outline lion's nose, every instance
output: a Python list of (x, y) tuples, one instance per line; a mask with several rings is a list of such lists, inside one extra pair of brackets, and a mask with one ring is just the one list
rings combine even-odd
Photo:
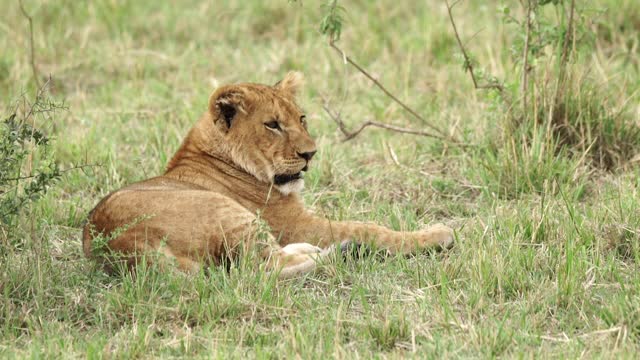
[(312, 151), (310, 152), (306, 152), (302, 153), (298, 152), (298, 155), (307, 161), (310, 161), (312, 157), (313, 157), (316, 152), (317, 151)]

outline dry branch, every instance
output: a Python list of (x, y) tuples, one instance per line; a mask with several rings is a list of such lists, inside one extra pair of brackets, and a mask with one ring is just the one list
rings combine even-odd
[[(361, 133), (367, 127), (371, 126), (397, 132), (434, 138), (449, 143), (462, 147), (467, 147), (472, 145), (463, 144), (446, 132), (430, 123), (413, 109), (407, 105), (386, 88), (386, 87), (361, 66), (347, 55), (341, 48), (336, 45), (336, 42), (339, 37), (339, 30), (328, 30), (322, 33), (328, 33), (328, 43), (334, 50), (340, 54), (344, 62), (351, 65), (367, 78), (387, 96), (427, 127), (434, 131), (435, 133), (396, 126), (375, 121), (368, 120), (362, 123), (356, 131), (349, 131), (341, 118), (340, 114), (332, 112), (327, 105), (326, 100), (323, 108), (327, 113), (337, 124), (345, 137), (344, 141), (352, 139)], [(337, 3), (333, 1), (332, 5), (334, 9)]]
[[(359, 135), (364, 129), (370, 126), (381, 128), (395, 132), (415, 135), (434, 138), (444, 141), (452, 141), (450, 139), (424, 131), (401, 127), (394, 125), (387, 124), (375, 121), (367, 120), (360, 124), (360, 125), (356, 130), (352, 131), (349, 130), (342, 119), (340, 113), (332, 111), (327, 104), (323, 104), (323, 108), (328, 115), (335, 121), (344, 136), (343, 141), (347, 141), (352, 139)], [(454, 141), (454, 144), (462, 147), (467, 146)]]
[(419, 120), (425, 125), (438, 133), (443, 136), (443, 140), (447, 139), (445, 132), (434, 126), (428, 123), (425, 118), (420, 115), (414, 110), (408, 106), (403, 102), (395, 96), (388, 90), (375, 78), (371, 75), (363, 68), (349, 57), (347, 56), (345, 52), (336, 45), (334, 40), (330, 38), (329, 44), (332, 48), (336, 50), (342, 56), (345, 61), (355, 67), (358, 71), (364, 75), (370, 80), (381, 90), (390, 98), (413, 116)]
[(28, 21), (29, 25), (30, 39), (30, 62), (32, 70), (34, 80), (36, 88), (40, 88), (39, 73), (36, 65), (34, 43), (33, 19), (27, 12), (23, 5), (22, 0), (20, 0), (19, 3), (20, 9), (23, 15)]
[(566, 79), (566, 69), (568, 60), (569, 50), (569, 44), (573, 38), (574, 24), (575, 0), (571, 1), (568, 23), (563, 44), (562, 52), (559, 65), (559, 77), (558, 75), (559, 82), (555, 99), (556, 103), (558, 102), (561, 94), (561, 89), (564, 88), (565, 83)]

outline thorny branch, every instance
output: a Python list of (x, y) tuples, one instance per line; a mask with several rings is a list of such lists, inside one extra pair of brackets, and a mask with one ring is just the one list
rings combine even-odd
[(40, 88), (39, 73), (36, 65), (34, 43), (33, 19), (27, 12), (23, 5), (22, 0), (20, 0), (19, 3), (20, 9), (22, 13), (29, 23), (30, 41), (30, 62), (36, 88)]
[[(33, 114), (36, 106), (42, 98), (45, 91), (47, 91), (52, 79), (51, 80), (51, 76), (49, 76), (46, 82), (41, 86), (39, 86), (36, 95), (35, 99), (33, 103), (29, 105), (29, 109), (24, 117), (24, 119), (29, 119)], [(37, 84), (37, 79), (36, 82)]]
[(458, 0), (452, 3), (447, 0), (445, 0), (449, 17), (455, 36), (457, 42), (464, 59), (464, 64), (465, 68), (469, 73), (475, 89), (495, 89), (500, 93), (505, 102), (510, 106), (510, 103), (508, 95), (504, 87), (500, 83), (494, 82), (484, 84), (480, 84), (476, 77), (473, 63), (466, 50), (462, 42), (452, 14), (452, 9), (462, 0)]

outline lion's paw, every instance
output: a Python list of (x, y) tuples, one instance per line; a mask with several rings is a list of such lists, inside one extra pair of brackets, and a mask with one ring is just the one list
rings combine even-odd
[(319, 253), (324, 250), (308, 243), (292, 243), (282, 248), (282, 252), (287, 255), (306, 254), (310, 254)]
[(449, 249), (453, 247), (455, 242), (453, 229), (443, 224), (436, 224), (422, 231), (425, 237), (425, 245), (437, 246), (437, 248), (441, 250), (445, 250)]

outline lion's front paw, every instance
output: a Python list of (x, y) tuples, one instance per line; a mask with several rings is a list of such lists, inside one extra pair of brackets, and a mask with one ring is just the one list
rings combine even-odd
[(325, 249), (309, 244), (303, 243), (294, 243), (286, 246), (279, 251), (275, 260), (271, 266), (275, 268), (280, 268), (279, 279), (285, 279), (301, 275), (314, 270), (319, 262), (324, 258), (337, 251), (337, 247), (333, 245)]
[(288, 255), (301, 254), (310, 254), (319, 253), (323, 251), (323, 249), (313, 245), (306, 243), (292, 243), (282, 248), (281, 252)]
[(423, 239), (425, 247), (434, 246), (441, 250), (444, 250), (452, 248), (454, 244), (454, 230), (442, 224), (436, 224), (422, 231), (424, 237)]

